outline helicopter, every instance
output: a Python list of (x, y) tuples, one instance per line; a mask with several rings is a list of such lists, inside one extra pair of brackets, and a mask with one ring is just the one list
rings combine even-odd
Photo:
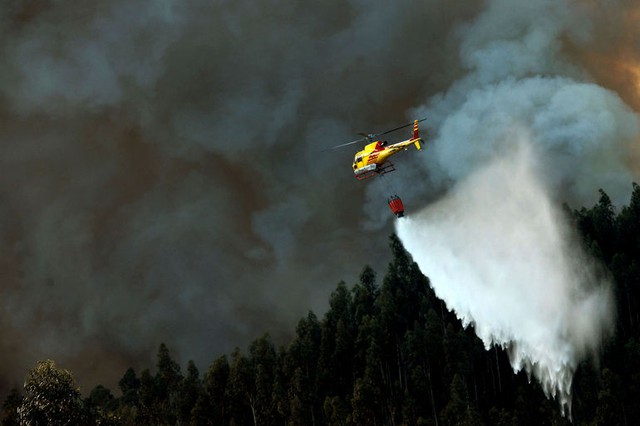
[[(361, 180), (365, 180), (377, 176), (381, 177), (396, 170), (394, 166), (389, 160), (391, 156), (403, 150), (407, 150), (411, 145), (415, 146), (417, 150), (421, 150), (421, 142), (423, 142), (419, 135), (419, 128), (418, 123), (427, 119), (425, 118), (401, 126), (375, 134), (358, 133), (363, 137), (354, 141), (332, 147), (334, 149), (344, 147), (363, 142), (367, 143), (362, 150), (357, 152), (354, 157), (352, 168), (356, 179)], [(389, 145), (387, 141), (376, 139), (380, 136), (411, 126), (413, 123), (413, 136), (409, 139)], [(399, 218), (404, 216), (404, 207), (401, 198), (394, 194), (388, 198), (388, 204), (394, 214)]]
[[(394, 166), (389, 160), (391, 156), (412, 145), (416, 147), (417, 150), (421, 150), (420, 142), (423, 142), (419, 135), (418, 123), (425, 120), (425, 118), (380, 133), (374, 134), (359, 133), (364, 137), (354, 141), (332, 147), (332, 149), (344, 147), (354, 144), (363, 142), (367, 142), (363, 150), (356, 152), (352, 166), (355, 177), (359, 180), (363, 180), (368, 179), (377, 175), (382, 175), (396, 170)], [(380, 136), (405, 128), (411, 125), (413, 123), (413, 135), (410, 139), (389, 145), (386, 141), (376, 139)]]

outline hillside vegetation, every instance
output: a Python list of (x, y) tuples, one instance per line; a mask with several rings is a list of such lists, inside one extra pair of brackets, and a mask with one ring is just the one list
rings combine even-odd
[[(124, 374), (115, 392), (98, 385), (85, 399), (80, 396), (70, 372), (58, 368), (53, 361), (43, 361), (27, 374), (24, 389), (15, 390), (5, 398), (3, 425), (27, 424), (32, 425), (92, 424), (111, 425), (514, 425), (570, 424), (561, 414), (558, 404), (544, 395), (538, 384), (523, 373), (514, 374), (504, 348), (485, 349), (472, 328), (463, 329), (459, 321), (433, 293), (428, 281), (394, 235), (389, 238), (393, 259), (382, 278), (371, 267), (364, 267), (356, 284), (339, 283), (331, 295), (329, 309), (321, 319), (311, 312), (298, 322), (293, 340), (284, 347), (276, 348), (267, 333), (246, 348), (217, 358), (202, 372), (190, 361), (183, 372), (165, 344), (160, 345), (155, 368), (137, 372), (130, 368)], [(640, 187), (634, 183), (630, 204), (617, 211), (602, 190), (599, 202), (592, 207), (566, 211), (587, 249), (611, 272), (618, 311), (615, 332), (595, 361), (580, 364), (574, 380), (572, 415), (574, 424), (629, 425), (640, 417), (640, 271)]]

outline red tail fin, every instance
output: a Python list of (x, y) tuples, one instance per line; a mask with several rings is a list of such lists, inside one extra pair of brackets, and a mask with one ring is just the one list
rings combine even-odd
[(413, 139), (417, 139), (419, 138), (418, 121), (419, 120), (414, 120), (413, 131)]

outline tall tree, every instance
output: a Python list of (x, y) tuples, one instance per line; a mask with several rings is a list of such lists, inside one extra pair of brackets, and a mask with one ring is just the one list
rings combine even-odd
[(124, 375), (118, 383), (119, 389), (121, 390), (123, 397), (127, 397), (124, 399), (128, 399), (127, 395), (131, 395), (131, 399), (135, 394), (135, 399), (137, 399), (137, 392), (140, 385), (140, 381), (137, 377), (134, 369), (128, 368)]
[(444, 410), (442, 416), (445, 424), (456, 425), (462, 425), (469, 426), (482, 424), (481, 419), (477, 410), (470, 400), (468, 390), (461, 375), (456, 373), (453, 378), (450, 388), (450, 396), (449, 401)]
[(166, 344), (162, 343), (159, 348), (157, 358), (157, 372), (155, 378), (158, 394), (162, 401), (160, 402), (173, 402), (183, 379), (181, 373), (179, 364), (171, 358), (169, 350)]
[(230, 367), (226, 355), (222, 355), (213, 362), (204, 376), (202, 393), (200, 394), (193, 411), (193, 418), (192, 423), (200, 425), (210, 425), (229, 424), (229, 418), (228, 408), (229, 402), (229, 383)]
[(379, 290), (376, 285), (376, 275), (374, 270), (369, 266), (365, 266), (360, 275), (360, 281), (352, 288), (353, 298), (353, 305), (354, 319), (357, 325), (366, 316), (372, 316), (375, 312), (375, 301), (379, 294)]
[(2, 426), (17, 426), (20, 424), (18, 410), (22, 404), (23, 398), (17, 388), (13, 388), (7, 396), (2, 404), (3, 414)]
[(139, 386), (137, 392), (137, 397), (139, 409), (136, 415), (136, 421), (138, 421), (142, 424), (150, 424), (159, 423), (158, 418), (160, 414), (156, 407), (158, 397), (155, 380), (149, 369), (145, 369), (140, 373)]
[(306, 318), (301, 319), (296, 328), (296, 335), (290, 346), (284, 358), (283, 375), (287, 377), (289, 390), (288, 407), (279, 409), (281, 413), (288, 415), (290, 425), (308, 425), (312, 426), (318, 424), (322, 409), (321, 401), (318, 388), (318, 366), (321, 353), (321, 326), (314, 312), (309, 312)]
[(242, 354), (238, 347), (232, 354), (229, 376), (230, 414), (230, 423), (233, 425), (257, 425), (256, 397), (255, 380), (254, 381), (255, 373), (248, 358)]
[(365, 369), (367, 357), (367, 352), (371, 344), (371, 339), (378, 338), (379, 330), (371, 328), (374, 323), (372, 320), (377, 314), (376, 300), (379, 294), (379, 290), (375, 282), (376, 276), (375, 272), (367, 265), (363, 270), (360, 276), (360, 281), (352, 288), (353, 300), (353, 315), (355, 339), (353, 346), (353, 365), (354, 375), (358, 377), (362, 377)]
[(52, 359), (39, 362), (27, 375), (24, 386), (24, 398), (18, 412), (21, 425), (32, 426), (43, 426), (47, 425), (56, 426), (82, 424), (83, 420), (80, 392), (70, 372), (66, 370), (58, 368)]
[(380, 366), (383, 384), (381, 390), (383, 404), (386, 409), (389, 422), (396, 424), (401, 422), (403, 401), (408, 385), (407, 355), (403, 344), (406, 333), (418, 324), (423, 324), (429, 307), (429, 300), (428, 281), (421, 272), (396, 235), (391, 235), (390, 242), (393, 259), (383, 280), (379, 295), (376, 300), (377, 317), (380, 333), (380, 339), (376, 346), (381, 349)]
[(628, 206), (623, 207), (617, 219), (618, 236), (617, 253), (612, 262), (611, 269), (615, 277), (620, 290), (618, 293), (619, 313), (623, 320), (619, 325), (619, 329), (623, 331), (625, 338), (633, 334), (637, 337), (640, 331), (640, 186), (634, 183), (632, 196)]
[(171, 358), (169, 350), (165, 343), (161, 343), (158, 351), (157, 360), (157, 372), (154, 378), (155, 397), (154, 406), (155, 416), (158, 420), (168, 424), (175, 424), (178, 416), (178, 396), (183, 378), (181, 374), (179, 364)]
[(140, 413), (140, 403), (138, 394), (141, 383), (133, 369), (129, 368), (118, 383), (118, 385), (122, 395), (118, 400), (118, 406), (116, 410), (117, 417), (121, 419), (123, 425), (130, 426), (139, 424), (138, 417)]
[(194, 362), (190, 360), (187, 367), (187, 376), (181, 382), (177, 399), (177, 411), (179, 424), (183, 425), (187, 425), (191, 423), (192, 413), (200, 396), (203, 392), (202, 382), (199, 377), (199, 372)]
[(602, 379), (603, 385), (598, 395), (598, 406), (595, 419), (597, 424), (606, 425), (618, 425), (629, 424), (629, 421), (626, 417), (625, 409), (620, 398), (622, 385), (620, 377), (608, 368), (604, 368)]
[(267, 334), (251, 343), (249, 350), (251, 368), (254, 373), (254, 384), (255, 394), (253, 398), (253, 402), (255, 413), (256, 424), (268, 426), (281, 423), (274, 398), (274, 385), (276, 377), (276, 365), (277, 357), (275, 349), (268, 334)]
[(84, 400), (85, 414), (86, 414), (88, 423), (107, 426), (108, 425), (115, 425), (118, 421), (118, 417), (116, 413), (116, 409), (117, 403), (113, 395), (110, 390), (102, 385), (97, 385), (90, 393), (88, 397)]
[(577, 226), (587, 247), (593, 255), (604, 260), (606, 262), (610, 261), (613, 255), (613, 248), (616, 240), (615, 225), (615, 210), (611, 201), (607, 194), (600, 188), (600, 198), (597, 204), (591, 209), (583, 208), (575, 212)]
[(330, 297), (330, 306), (322, 322), (321, 328), (322, 332), (320, 358), (320, 391), (327, 395), (344, 397), (350, 394), (353, 384), (353, 344), (355, 337), (355, 326), (353, 316), (353, 305), (351, 292), (347, 288), (345, 282), (340, 282)]

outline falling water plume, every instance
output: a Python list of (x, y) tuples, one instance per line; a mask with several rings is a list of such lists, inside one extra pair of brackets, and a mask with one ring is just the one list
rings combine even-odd
[(573, 376), (580, 361), (595, 352), (612, 326), (613, 302), (609, 283), (596, 264), (580, 247), (569, 228), (566, 219), (538, 176), (534, 148), (527, 136), (518, 135), (519, 142), (501, 150), (501, 154), (463, 179), (442, 199), (410, 217), (397, 222), (397, 232), (406, 248), (430, 280), (436, 293), (466, 326), (472, 325), (487, 349), (494, 345), (506, 348), (514, 371), (524, 370), (539, 382), (547, 396), (557, 398), (564, 414), (571, 415), (571, 388)]

